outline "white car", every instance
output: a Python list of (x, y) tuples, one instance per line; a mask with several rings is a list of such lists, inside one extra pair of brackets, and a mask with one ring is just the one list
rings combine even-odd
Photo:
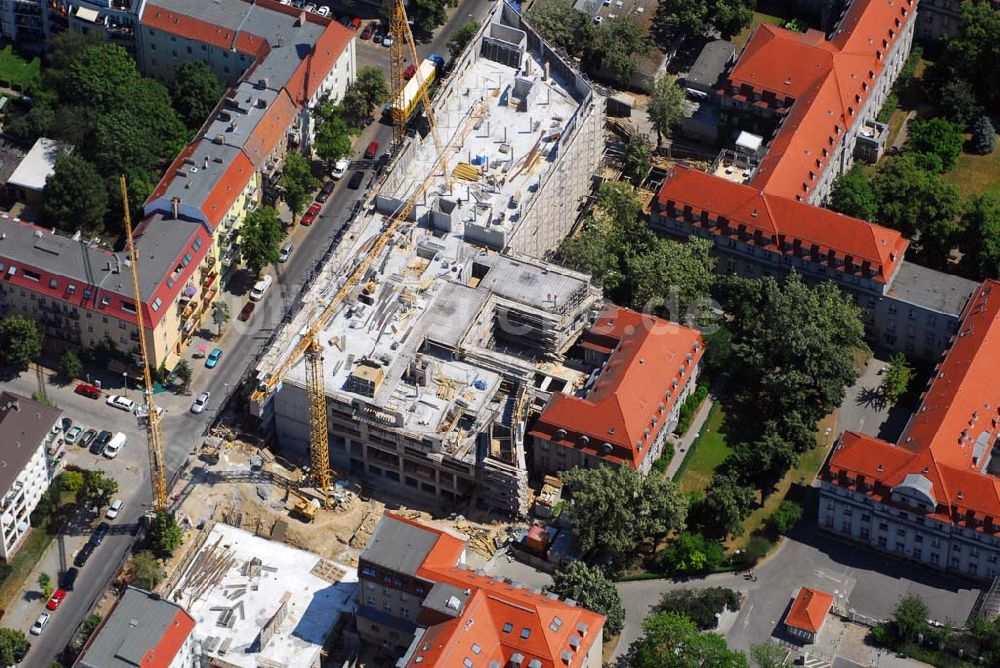
[(337, 160), (331, 172), (331, 176), (333, 180), (340, 180), (346, 173), (350, 164), (349, 160), (345, 158)]
[(266, 275), (255, 283), (249, 295), (250, 300), (255, 301), (259, 301), (263, 298), (273, 281), (273, 279), (270, 275)]
[(121, 499), (115, 499), (110, 505), (105, 515), (105, 519), (113, 520), (117, 517), (123, 507), (124, 503)]
[(329, 7), (324, 5), (324, 6), (319, 7), (317, 11), (318, 15), (325, 17), (330, 15), (330, 9)]
[(30, 633), (33, 635), (40, 635), (50, 618), (50, 614), (43, 612), (38, 617), (30, 629)]
[(386, 35), (382, 41), (382, 45), (385, 47), (389, 47), (393, 44), (393, 39), (391, 35)]
[(317, 8), (315, 4), (311, 3), (307, 3), (305, 7), (305, 11), (313, 13), (315, 13)]
[(190, 409), (192, 413), (199, 414), (203, 412), (206, 407), (211, 395), (208, 391), (201, 393), (194, 401)]
[(285, 263), (288, 259), (292, 253), (294, 249), (294, 245), (292, 242), (288, 242), (282, 246), (279, 253), (279, 263)]
[(113, 407), (124, 411), (131, 412), (134, 410), (136, 405), (134, 401), (125, 397), (118, 395), (111, 395), (106, 399), (106, 404)]

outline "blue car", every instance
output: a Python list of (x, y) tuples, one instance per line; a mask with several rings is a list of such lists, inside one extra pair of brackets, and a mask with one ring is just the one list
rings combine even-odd
[(207, 357), (205, 364), (206, 368), (213, 368), (217, 365), (218, 361), (221, 356), (223, 352), (220, 348), (214, 348)]

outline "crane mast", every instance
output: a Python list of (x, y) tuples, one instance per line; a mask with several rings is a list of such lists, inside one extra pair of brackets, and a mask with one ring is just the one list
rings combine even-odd
[(153, 384), (146, 341), (141, 289), (138, 271), (138, 260), (133, 236), (125, 175), (120, 175), (120, 184), (123, 203), (124, 221), (136, 309), (144, 382), (144, 403), (146, 411), (146, 431), (152, 493), (152, 507), (155, 512), (164, 512), (168, 506), (165, 469), (163, 459), (162, 437), (158, 412), (153, 399)]

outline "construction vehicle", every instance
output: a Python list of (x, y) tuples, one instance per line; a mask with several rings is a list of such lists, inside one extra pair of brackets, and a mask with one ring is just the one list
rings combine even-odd
[[(437, 59), (429, 58), (421, 64), (413, 79), (417, 82), (411, 89), (413, 96), (408, 109), (403, 104), (396, 110), (395, 102), (403, 102), (408, 84), (406, 58), (410, 57), (410, 62), (414, 65), (419, 62), (403, 0), (391, 0), (392, 6), (389, 18), (389, 24), (392, 41), (390, 47), (390, 99), (394, 101), (393, 115), (393, 141), (396, 146), (405, 139), (407, 122), (415, 107), (417, 101), (422, 102), (425, 116), (432, 132), (438, 156), (442, 155), (443, 147), (438, 129), (435, 121), (428, 91), (431, 83), (437, 75), (439, 67)], [(424, 67), (429, 63), (429, 68)]]
[(167, 510), (168, 502), (160, 420), (160, 411), (155, 405), (153, 398), (154, 386), (149, 361), (142, 303), (142, 293), (139, 279), (138, 260), (132, 228), (125, 175), (120, 175), (120, 184), (124, 215), (124, 222), (136, 310), (137, 324), (144, 383), (144, 421), (146, 430), (153, 512), (158, 513)]
[(290, 487), (287, 490), (290, 496), (294, 496), (297, 500), (291, 512), (292, 514), (297, 515), (304, 521), (308, 523), (314, 520), (318, 509), (320, 505), (316, 500), (308, 497)]
[(435, 80), (439, 69), (436, 63), (430, 59), (425, 59), (420, 65), (414, 76), (407, 81), (397, 96), (393, 97), (391, 102), (386, 106), (386, 110), (391, 116), (394, 127), (405, 127), (418, 105), (426, 95), (427, 91)]

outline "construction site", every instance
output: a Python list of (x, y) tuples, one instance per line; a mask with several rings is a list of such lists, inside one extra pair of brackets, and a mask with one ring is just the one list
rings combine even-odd
[[(309, 460), (317, 423), (327, 432), (333, 477), (357, 479), (384, 499), (398, 498), (421, 509), (448, 513), (480, 510), (523, 518), (531, 504), (524, 440), (526, 418), (555, 392), (582, 389), (592, 372), (565, 356), (602, 304), (601, 291), (587, 276), (541, 260), (569, 233), (589, 195), (603, 151), (604, 100), (593, 87), (533, 32), (510, 6), (499, 5), (436, 91), (425, 133), (415, 133), (399, 146), (387, 173), (351, 226), (353, 243), (342, 245), (307, 290), (302, 309), (278, 334), (256, 369), (259, 384), (253, 407), (267, 433), (272, 427), (281, 454), (292, 461)], [(325, 415), (318, 416), (312, 389), (319, 383), (325, 398)]]

